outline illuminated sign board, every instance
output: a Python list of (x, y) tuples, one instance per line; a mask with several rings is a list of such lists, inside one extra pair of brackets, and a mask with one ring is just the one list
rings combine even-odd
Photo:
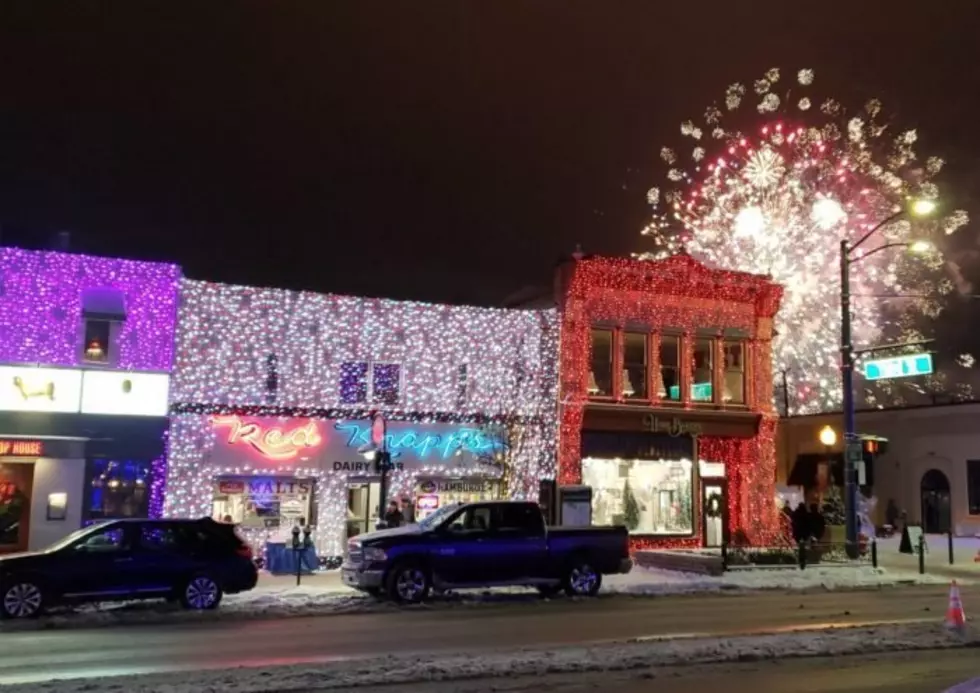
[(41, 457), (44, 453), (44, 441), (25, 439), (0, 439), (0, 457)]
[(166, 416), (168, 412), (168, 405), (170, 378), (168, 374), (93, 370), (86, 370), (82, 378), (81, 412), (87, 414), (142, 416)]
[(60, 413), (78, 413), (80, 409), (82, 386), (82, 370), (15, 366), (0, 366), (0, 411)]
[(908, 355), (882, 359), (870, 360), (864, 363), (864, 375), (866, 380), (875, 380), (910, 377), (924, 375), (929, 375), (933, 373), (933, 361), (931, 353), (919, 353)]
[[(374, 474), (374, 462), (366, 458), (365, 450), (371, 449), (371, 421), (323, 420), (300, 418), (252, 417), (233, 415), (214, 415), (209, 419), (215, 442), (210, 454), (212, 464), (232, 468), (245, 464), (279, 463), (294, 464), (300, 461), (334, 471), (356, 474)], [(385, 443), (396, 470), (435, 471), (449, 469), (455, 474), (462, 470), (486, 470), (487, 466), (497, 467), (496, 455), (506, 447), (502, 434), (480, 427), (443, 423), (414, 424), (407, 422), (388, 422)]]
[(300, 420), (296, 422), (288, 421), (281, 425), (272, 425), (259, 421), (245, 421), (239, 416), (211, 416), (211, 426), (226, 431), (226, 443), (232, 446), (248, 446), (263, 457), (272, 460), (289, 460), (317, 448), (324, 442), (315, 420)]

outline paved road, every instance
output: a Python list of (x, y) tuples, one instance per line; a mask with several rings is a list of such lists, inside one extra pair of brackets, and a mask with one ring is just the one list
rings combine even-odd
[[(257, 621), (236, 621), (77, 630), (4, 633), (0, 638), (0, 684), (65, 678), (233, 667), (323, 662), (371, 657), (380, 652), (414, 653), (557, 645), (662, 635), (732, 634), (829, 625), (923, 620), (941, 622), (946, 606), (947, 593), (943, 587), (910, 587), (884, 590), (846, 593), (780, 594), (642, 599), (624, 597), (578, 602), (561, 600), (469, 608), (456, 608)], [(980, 586), (961, 591), (968, 615), (972, 604), (980, 604)]]
[(980, 675), (980, 665), (975, 650), (910, 652), (856, 657), (821, 658), (733, 664), (662, 668), (644, 671), (565, 675), (504, 680), (499, 679), (451, 683), (390, 686), (359, 689), (364, 693), (399, 693), (561, 693), (688, 693), (692, 691), (724, 691), (728, 693), (895, 693), (939, 693), (960, 682)]

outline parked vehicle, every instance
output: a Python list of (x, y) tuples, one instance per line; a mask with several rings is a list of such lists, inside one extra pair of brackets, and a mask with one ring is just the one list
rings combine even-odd
[(417, 524), (359, 535), (350, 540), (342, 574), (344, 584), (376, 596), (387, 596), (396, 601), (417, 602), (424, 600), (433, 589), (440, 591), (464, 588), (500, 586), (534, 586), (544, 595), (556, 594), (563, 589), (569, 595), (591, 596), (598, 592), (604, 574), (628, 573), (632, 566), (628, 545), (628, 532), (625, 527), (547, 528), (538, 505), (526, 502), (493, 502), (445, 506)]
[(217, 608), (224, 594), (246, 591), (255, 587), (258, 577), (251, 550), (235, 533), (234, 526), (205, 519), (116, 520), (98, 523), (80, 530), (42, 551), (0, 556), (0, 617), (23, 618), (36, 616), (48, 607), (60, 604), (158, 598), (180, 601), (185, 608), (203, 610)]

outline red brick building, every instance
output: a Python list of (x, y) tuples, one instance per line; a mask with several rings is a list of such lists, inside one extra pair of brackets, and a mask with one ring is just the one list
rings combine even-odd
[(716, 546), (740, 529), (755, 541), (763, 541), (775, 526), (775, 416), (772, 404), (771, 338), (783, 289), (767, 277), (710, 269), (684, 254), (656, 262), (590, 256), (570, 261), (559, 269), (556, 290), (561, 312), (559, 483), (592, 486), (593, 521), (597, 524), (625, 524), (630, 528), (635, 548)]

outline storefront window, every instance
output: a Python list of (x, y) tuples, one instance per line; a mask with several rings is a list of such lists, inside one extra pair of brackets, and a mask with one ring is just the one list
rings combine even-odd
[(215, 520), (237, 524), (250, 529), (275, 529), (308, 523), (312, 516), (315, 481), (311, 479), (300, 479), (293, 477), (219, 477), (214, 480), (213, 507), (212, 516)]
[(593, 488), (593, 523), (597, 525), (625, 525), (631, 533), (639, 535), (682, 534), (693, 534), (693, 466), (691, 460), (636, 460), (585, 458), (582, 462), (582, 483)]
[(745, 403), (745, 385), (744, 352), (745, 348), (743, 342), (726, 342), (724, 346), (725, 359), (724, 388), (724, 403), (741, 404)]
[(101, 458), (88, 459), (86, 467), (86, 511), (83, 520), (93, 520), (127, 518), (148, 518), (151, 472), (152, 463), (148, 461), (134, 460), (113, 460)]
[(679, 384), (679, 338), (675, 336), (664, 335), (660, 337), (659, 359), (660, 365), (657, 386), (658, 395), (662, 399), (679, 401), (681, 397)]
[(626, 332), (623, 337), (623, 396), (628, 399), (647, 399), (647, 335), (640, 333), (632, 333)]
[(612, 396), (612, 379), (613, 333), (608, 330), (601, 330), (593, 329), (592, 334), (592, 353), (591, 372), (588, 387), (588, 394), (592, 396)]
[(486, 502), (500, 499), (502, 486), (500, 479), (457, 479), (434, 478), (419, 480), (416, 486), (414, 512), (416, 521), (423, 519), (442, 507), (462, 503)]
[(30, 513), (30, 498), (33, 482), (34, 464), (0, 464), (0, 552), (21, 551), (27, 549), (28, 541), (27, 529)]
[(695, 402), (713, 402), (713, 391), (712, 384), (714, 339), (696, 339), (693, 358), (693, 380), (691, 384), (691, 400)]

